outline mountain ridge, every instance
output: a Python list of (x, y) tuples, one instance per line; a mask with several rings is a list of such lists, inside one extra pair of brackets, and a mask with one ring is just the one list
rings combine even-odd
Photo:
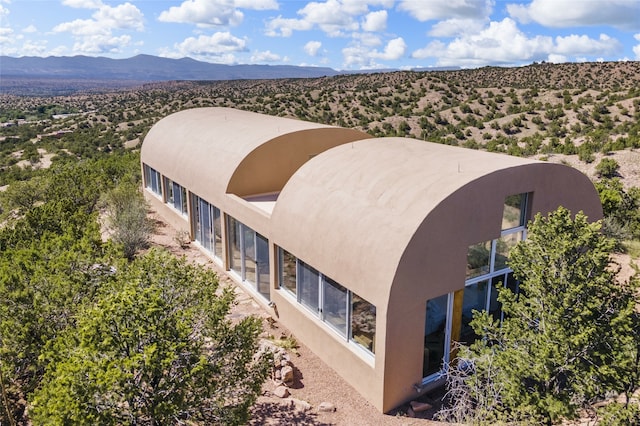
[(281, 65), (253, 65), (245, 64), (231, 65), (210, 63), (188, 58), (173, 59), (143, 54), (127, 58), (117, 59), (79, 55), (73, 56), (58, 56), (40, 57), (28, 56), (20, 57), (0, 56), (0, 77), (86, 79), (154, 81), (189, 80), (226, 80), (249, 79), (298, 78), (312, 78), (339, 75), (340, 72), (328, 67)]

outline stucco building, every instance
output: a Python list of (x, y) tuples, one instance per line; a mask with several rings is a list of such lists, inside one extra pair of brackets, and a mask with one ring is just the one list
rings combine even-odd
[(561, 205), (575, 212), (584, 211), (593, 221), (603, 216), (599, 198), (590, 180), (576, 169), (561, 165), (402, 138), (374, 138), (360, 131), (224, 108), (201, 108), (174, 113), (156, 123), (145, 138), (141, 155), (146, 197), (156, 210), (176, 228), (188, 231), (192, 239), (267, 309), (277, 314), (280, 322), (380, 410), (386, 412), (427, 390), (437, 382), (453, 341), (471, 341), (474, 337), (469, 325), (471, 309), (485, 309), (497, 317), (501, 315), (496, 288), (505, 285), (516, 291), (518, 286), (506, 262), (510, 248), (526, 236), (526, 222), (537, 212), (548, 213)]

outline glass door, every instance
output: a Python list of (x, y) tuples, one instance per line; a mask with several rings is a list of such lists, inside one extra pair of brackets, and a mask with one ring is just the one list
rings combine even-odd
[(267, 239), (261, 235), (256, 233), (256, 267), (257, 271), (256, 276), (257, 281), (256, 282), (257, 291), (268, 300), (270, 300), (270, 277), (269, 254), (269, 247)]
[(428, 381), (432, 378), (436, 377), (443, 371), (445, 364), (449, 362), (451, 327), (452, 300), (453, 298), (451, 294), (446, 294), (427, 301), (426, 306), (426, 314), (424, 340), (423, 373), (423, 381)]

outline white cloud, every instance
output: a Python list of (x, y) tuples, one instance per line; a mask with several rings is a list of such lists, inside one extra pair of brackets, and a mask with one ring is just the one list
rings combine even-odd
[(383, 52), (378, 53), (377, 51), (372, 51), (372, 57), (388, 61), (400, 59), (405, 53), (407, 48), (406, 44), (401, 37), (399, 37), (389, 41), (385, 47)]
[(411, 56), (416, 59), (437, 58), (439, 66), (452, 66), (475, 67), (489, 64), (504, 65), (516, 65), (529, 62), (543, 60), (551, 62), (566, 62), (571, 59), (608, 56), (622, 51), (622, 45), (618, 40), (602, 33), (597, 40), (585, 35), (559, 36), (555, 38), (540, 35), (529, 37), (518, 28), (514, 20), (506, 18), (499, 22), (491, 22), (488, 26), (473, 34), (462, 34), (447, 44), (437, 40), (432, 42), (423, 48), (413, 52)]
[(70, 32), (75, 35), (86, 35), (111, 33), (112, 30), (120, 30), (131, 29), (141, 31), (144, 29), (143, 16), (139, 9), (130, 3), (126, 3), (114, 7), (106, 6), (102, 6), (92, 15), (92, 19), (79, 19), (69, 22), (61, 23), (54, 27), (53, 32)]
[(141, 11), (135, 6), (128, 2), (113, 6), (105, 5), (101, 1), (85, 0), (66, 0), (62, 3), (71, 7), (96, 9), (90, 19), (78, 19), (56, 25), (53, 29), (54, 34), (68, 32), (74, 36), (75, 40), (73, 48), (74, 53), (102, 53), (106, 52), (113, 53), (121, 52), (123, 48), (129, 45), (132, 39), (129, 34), (113, 35), (114, 31), (144, 31), (144, 17)]
[(438, 65), (445, 66), (457, 65), (458, 66), (473, 67), (491, 64), (513, 65), (523, 61), (546, 59), (548, 53), (553, 51), (553, 41), (551, 37), (536, 36), (530, 39), (519, 30), (513, 20), (506, 18), (502, 21), (490, 23), (488, 27), (475, 34), (464, 35), (455, 39), (450, 44), (445, 44), (440, 41), (434, 41), (424, 48), (414, 51), (411, 56), (418, 59), (424, 59), (428, 57), (438, 57)]
[(29, 25), (22, 30), (22, 32), (27, 33), (33, 33), (37, 32), (37, 28), (33, 25), (31, 25), (33, 24)]
[(234, 63), (236, 59), (234, 53), (247, 51), (247, 40), (233, 36), (230, 32), (217, 32), (210, 36), (202, 35), (196, 38), (191, 36), (180, 43), (176, 43), (172, 49), (166, 49), (161, 52), (160, 56), (176, 58), (191, 57), (196, 59), (226, 63)]
[(94, 35), (89, 37), (85, 37), (80, 41), (76, 42), (73, 47), (73, 51), (77, 53), (88, 53), (93, 54), (106, 53), (120, 53), (123, 46), (127, 46), (131, 41), (131, 37), (128, 35), (115, 36), (107, 35)]
[(95, 21), (101, 25), (106, 26), (112, 29), (130, 29), (140, 31), (144, 30), (143, 17), (144, 19), (142, 12), (135, 6), (130, 3), (124, 3), (115, 7), (105, 6), (100, 7), (92, 16)]
[(433, 25), (431, 29), (428, 33), (429, 36), (436, 37), (452, 37), (469, 33), (476, 33), (482, 30), (487, 22), (483, 20), (469, 19), (460, 19), (454, 18), (441, 21)]
[(61, 4), (74, 8), (78, 8), (95, 9), (99, 8), (104, 5), (101, 0), (63, 0)]
[(279, 8), (277, 0), (235, 0), (235, 7), (240, 8), (254, 10), (275, 10)]
[(271, 52), (271, 51), (268, 50), (263, 52), (258, 52), (252, 55), (250, 59), (252, 64), (253, 63), (257, 63), (274, 62), (280, 61), (282, 59), (280, 55)]
[(312, 29), (313, 24), (303, 20), (278, 17), (268, 21), (265, 33), (268, 36), (275, 36), (290, 37), (294, 31), (306, 31)]
[(318, 41), (310, 41), (305, 44), (304, 49), (304, 50), (309, 56), (313, 56), (313, 57), (317, 56), (319, 50), (322, 46), (322, 43)]
[(383, 51), (379, 51), (360, 44), (349, 46), (343, 49), (342, 51), (345, 68), (355, 68), (365, 69), (382, 68), (385, 66), (377, 60), (387, 61), (396, 60), (405, 54), (407, 46), (402, 38), (399, 37), (388, 42)]
[(159, 16), (158, 20), (162, 22), (188, 23), (206, 27), (211, 26), (225, 26), (230, 25), (235, 26), (240, 24), (244, 17), (243, 13), (236, 8), (232, 1), (226, 0), (186, 0), (179, 6), (174, 6), (162, 12)]
[(597, 1), (575, 0), (532, 0), (529, 5), (517, 4), (507, 4), (507, 10), (510, 16), (523, 23), (534, 22), (551, 27), (562, 27), (608, 25), (623, 29), (640, 29), (640, 5), (638, 0), (619, 0)]
[(12, 36), (14, 31), (10, 28), (6, 27), (0, 27), (0, 46), (1, 46), (12, 43), (14, 41)]
[(371, 32), (366, 32), (362, 33), (354, 32), (351, 37), (354, 41), (365, 46), (379, 46), (383, 44), (382, 40), (378, 34)]
[(371, 12), (366, 15), (362, 24), (362, 30), (370, 32), (384, 31), (386, 28), (388, 15), (386, 10), (381, 10), (379, 11)]
[(73, 21), (59, 24), (53, 28), (53, 32), (57, 33), (68, 32), (76, 36), (90, 36), (102, 34), (108, 34), (111, 32), (110, 28), (102, 25), (98, 25), (94, 20), (88, 19), (84, 20), (78, 19)]
[(586, 54), (589, 55), (610, 55), (622, 51), (622, 45), (618, 40), (610, 37), (605, 34), (601, 34), (598, 40), (593, 39), (585, 35), (571, 35), (564, 37), (559, 36), (555, 38), (556, 43), (555, 52), (561, 54), (574, 56)]
[(547, 62), (554, 63), (566, 63), (567, 61), (567, 57), (563, 55), (555, 54), (549, 54), (547, 58)]
[(313, 1), (306, 4), (296, 12), (301, 17), (296, 19), (279, 16), (267, 22), (265, 33), (269, 36), (277, 36), (288, 37), (292, 35), (293, 31), (306, 31), (318, 28), (331, 37), (345, 37), (351, 32), (360, 30), (359, 20), (362, 24), (362, 28), (366, 31), (380, 31), (386, 29), (387, 11), (383, 10), (370, 11), (371, 7), (391, 8), (395, 0), (327, 0), (321, 3)]
[[(359, 24), (355, 21), (354, 16), (361, 12), (366, 12), (366, 2), (341, 2), (337, 0), (329, 0), (323, 3), (310, 2), (297, 12), (302, 16), (304, 20), (318, 26), (319, 28), (330, 36), (343, 36), (345, 31), (354, 31), (359, 29)], [(363, 11), (359, 8), (364, 5)]]
[(489, 17), (493, 8), (494, 0), (430, 0), (426, 2), (423, 0), (401, 0), (398, 6), (398, 10), (407, 12), (409, 15), (422, 22), (432, 20), (463, 19), (476, 19), (483, 20)]

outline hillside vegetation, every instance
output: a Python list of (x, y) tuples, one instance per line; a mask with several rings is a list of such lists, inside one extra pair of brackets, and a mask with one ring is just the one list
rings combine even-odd
[[(593, 153), (640, 147), (640, 62), (552, 64), (536, 64), (520, 68), (485, 68), (473, 70), (432, 72), (402, 72), (340, 76), (310, 79), (246, 80), (199, 82), (192, 81), (155, 83), (137, 88), (108, 93), (42, 98), (21, 97), (4, 95), (0, 97), (0, 122), (15, 122), (19, 119), (37, 122), (30, 126), (31, 134), (20, 128), (3, 128), (2, 135), (24, 138), (59, 131), (74, 130), (43, 148), (53, 152), (82, 135), (90, 136), (100, 149), (117, 149), (125, 142), (143, 136), (153, 123), (172, 112), (188, 108), (207, 106), (224, 106), (360, 129), (376, 136), (406, 136), (441, 143), (525, 156), (548, 153), (580, 154), (582, 160), (591, 161)], [(11, 165), (12, 147), (4, 143), (0, 155), (0, 166)], [(70, 143), (70, 150), (73, 155), (86, 155), (78, 145)], [(51, 120), (51, 114), (76, 113), (81, 115)]]

